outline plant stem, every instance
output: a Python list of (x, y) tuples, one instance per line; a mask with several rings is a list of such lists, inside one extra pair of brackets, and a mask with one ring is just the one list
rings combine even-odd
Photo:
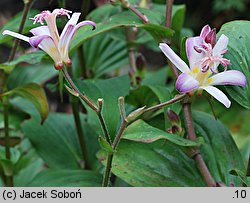
[(186, 97), (188, 95), (184, 94), (180, 94), (182, 95), (176, 95), (174, 98), (162, 103), (156, 105), (148, 108), (144, 110), (144, 113), (158, 109), (174, 103), (180, 101)]
[[(191, 149), (192, 157), (194, 159), (201, 174), (209, 187), (215, 187), (216, 185), (216, 183), (211, 174), (203, 158), (200, 153), (199, 149), (195, 148)], [(196, 141), (197, 137), (196, 136), (192, 118), (191, 111), (191, 104), (188, 102), (184, 102), (183, 105), (183, 109), (185, 122), (189, 139), (193, 141)]]
[(75, 124), (77, 131), (78, 138), (82, 155), (84, 157), (82, 157), (84, 161), (85, 167), (83, 168), (87, 169), (91, 169), (91, 167), (89, 159), (88, 152), (85, 139), (84, 140), (84, 135), (83, 131), (80, 117), (79, 110), (78, 99), (76, 102), (75, 98), (72, 97), (74, 96), (71, 96), (70, 101), (74, 117)]
[(171, 21), (172, 15), (172, 11), (173, 1), (175, 0), (166, 0), (166, 27), (171, 28)]
[(120, 1), (122, 4), (122, 6), (130, 10), (134, 13), (141, 19), (142, 19), (142, 21), (146, 24), (150, 22), (146, 15), (143, 14), (133, 6), (131, 5), (130, 4), (127, 0), (120, 0)]
[(66, 69), (64, 67), (63, 72), (64, 76), (67, 81), (70, 85), (73, 90), (79, 95), (79, 98), (83, 100), (91, 109), (95, 111), (99, 119), (102, 129), (107, 141), (110, 143), (111, 143), (110, 138), (110, 136), (104, 119), (101, 112), (94, 102), (86, 95), (80, 92), (72, 80)]
[[(111, 173), (113, 157), (113, 153), (109, 153), (108, 155), (106, 169), (104, 177), (103, 186), (104, 187), (108, 187), (109, 183), (109, 181)], [(116, 150), (123, 133), (127, 125), (127, 124), (126, 120), (123, 120), (119, 130), (115, 139), (112, 145), (112, 147), (114, 151)]]
[[(166, 26), (167, 28), (171, 28), (171, 23), (172, 13), (173, 1), (175, 0), (166, 0)], [(172, 62), (168, 59), (168, 63), (170, 67), (175, 79), (177, 79), (179, 74), (178, 75), (178, 70), (177, 70)], [(169, 46), (171, 46), (171, 39), (169, 39), (168, 42)]]
[(107, 159), (107, 163), (105, 172), (103, 181), (103, 185), (101, 186), (105, 187), (108, 187), (109, 185), (110, 178), (111, 174), (112, 165), (113, 157), (113, 153), (109, 153)]
[[(23, 10), (23, 13), (22, 18), (18, 31), (18, 33), (22, 33), (25, 23), (30, 7), (33, 1), (34, 0), (29, 0), (28, 2), (27, 0), (27, 4), (26, 2)], [(12, 61), (14, 59), (16, 52), (18, 46), (20, 41), (19, 39), (15, 39), (14, 42), (14, 44), (10, 53), (8, 61)]]
[(96, 112), (98, 112), (98, 108), (92, 100), (78, 90), (78, 89), (72, 80), (69, 74), (65, 68), (63, 69), (63, 73), (65, 77), (65, 78), (75, 92), (79, 94), (79, 96), (90, 108)]
[(248, 164), (246, 176), (250, 176), (250, 156), (249, 154)]

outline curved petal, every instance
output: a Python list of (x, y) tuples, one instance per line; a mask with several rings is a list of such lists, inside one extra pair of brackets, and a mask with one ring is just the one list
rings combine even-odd
[(200, 85), (198, 81), (194, 78), (188, 74), (186, 73), (182, 73), (177, 79), (176, 84), (176, 88), (179, 92), (184, 93), (190, 92), (191, 91), (199, 87)]
[(29, 39), (29, 42), (32, 47), (37, 48), (38, 48), (39, 44), (45, 39), (48, 38), (52, 38), (50, 36), (46, 35), (40, 35), (38, 36), (34, 36)]
[(164, 43), (160, 43), (159, 47), (166, 56), (181, 72), (186, 73), (190, 72), (190, 70), (186, 63), (171, 49), (168, 45)]
[(195, 50), (195, 47), (199, 47), (202, 43), (203, 45), (204, 39), (201, 37), (191, 37), (186, 40), (186, 51), (189, 62), (190, 69), (192, 70), (196, 67), (200, 68), (200, 66), (202, 58), (204, 58), (205, 55), (203, 51), (199, 53)]
[(247, 82), (247, 80), (244, 74), (241, 72), (237, 70), (230, 70), (216, 74), (208, 79), (209, 83), (209, 85), (233, 85), (246, 86)]
[(13, 32), (8, 30), (4, 30), (2, 34), (5, 35), (9, 35), (16, 38), (20, 39), (24, 41), (29, 42), (29, 37), (22, 35), (18, 33)]
[(60, 37), (59, 45), (59, 49), (63, 60), (67, 63), (69, 59), (68, 54), (68, 50), (73, 37), (79, 27), (86, 25), (92, 25), (95, 29), (95, 23), (91, 21), (83, 21), (77, 24), (76, 24), (80, 16), (80, 13), (74, 13), (71, 18), (68, 22), (64, 28)]
[(231, 103), (231, 102), (228, 98), (222, 91), (215, 87), (211, 86), (203, 86), (199, 87), (205, 90), (210, 94), (216, 99), (223, 104), (228, 108), (230, 107)]
[(34, 28), (29, 31), (35, 36), (46, 35), (50, 36), (50, 32), (48, 26), (41, 26)]
[(227, 48), (228, 42), (229, 41), (228, 37), (223, 34), (222, 34), (215, 45), (213, 49), (213, 55), (216, 56), (222, 56), (222, 52), (223, 54)]
[(209, 25), (205, 25), (202, 29), (200, 34), (200, 38), (201, 36), (204, 40), (206, 36), (211, 30), (211, 29)]

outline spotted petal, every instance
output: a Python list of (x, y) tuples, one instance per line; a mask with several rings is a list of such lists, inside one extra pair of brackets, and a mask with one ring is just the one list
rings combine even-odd
[(216, 99), (223, 104), (228, 108), (230, 107), (231, 103), (231, 102), (228, 98), (222, 91), (215, 87), (211, 86), (201, 86), (203, 87), (199, 87), (205, 90), (210, 94)]
[(176, 82), (176, 88), (179, 92), (184, 93), (186, 93), (198, 88), (200, 85), (198, 81), (193, 77), (186, 73), (182, 73), (178, 78)]
[(244, 74), (241, 72), (237, 70), (230, 70), (216, 74), (209, 79), (208, 80), (210, 81), (209, 85), (233, 85), (246, 86), (247, 80)]
[(194, 47), (197, 47), (201, 45), (204, 41), (202, 37), (191, 37), (186, 40), (186, 51), (189, 62), (190, 69), (192, 70), (196, 67), (200, 68), (201, 61), (204, 56), (204, 52), (198, 53), (195, 49)]
[(160, 43), (159, 47), (166, 56), (181, 72), (186, 73), (190, 72), (190, 70), (186, 63), (171, 49), (168, 45), (164, 43)]
[(41, 26), (34, 28), (29, 31), (35, 36), (46, 35), (50, 36), (50, 32), (48, 26)]

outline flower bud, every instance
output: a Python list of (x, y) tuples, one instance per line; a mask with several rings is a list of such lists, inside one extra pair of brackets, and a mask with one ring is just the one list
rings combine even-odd
[(139, 71), (141, 71), (145, 69), (146, 63), (145, 57), (140, 53), (140, 55), (139, 53), (136, 59), (136, 66)]
[(130, 122), (134, 120), (144, 113), (144, 109), (147, 107), (145, 106), (143, 107), (142, 107), (138, 109), (137, 109), (131, 113), (127, 116), (127, 121)]
[(207, 34), (205, 38), (205, 42), (211, 44), (213, 48), (215, 46), (216, 40), (216, 29), (215, 28), (213, 29)]
[(171, 123), (174, 124), (179, 124), (180, 122), (179, 116), (172, 110), (170, 109), (168, 109), (167, 112), (168, 117)]

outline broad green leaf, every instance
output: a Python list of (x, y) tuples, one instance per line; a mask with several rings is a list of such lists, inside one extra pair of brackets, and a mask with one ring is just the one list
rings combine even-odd
[(35, 83), (31, 83), (23, 86), (19, 87), (16, 88), (3, 94), (3, 96), (8, 95), (16, 94), (28, 100), (33, 103), (33, 104), (36, 108), (40, 114), (42, 120), (41, 122), (43, 123), (47, 117), (48, 116), (49, 108), (45, 92), (41, 86)]
[(239, 178), (234, 176), (229, 173), (231, 170), (236, 168), (239, 170), (244, 171), (246, 170), (243, 162), (242, 157), (232, 137), (229, 132), (221, 122), (217, 121), (211, 116), (205, 113), (200, 112), (196, 112), (193, 114), (194, 124), (195, 122), (196, 135), (204, 137), (205, 143), (201, 147), (201, 151), (204, 158), (212, 174), (216, 181), (221, 181), (228, 185), (232, 183), (238, 186), (243, 185)]
[(51, 63), (44, 63), (44, 62), (41, 64), (34, 65), (28, 66), (17, 66), (11, 73), (8, 78), (7, 84), (9, 89), (13, 89), (17, 87), (21, 86), (28, 83), (34, 82), (42, 85), (43, 84), (47, 81), (54, 77), (58, 74), (58, 71), (56, 71), (53, 64)]
[(201, 143), (191, 141), (183, 138), (177, 135), (168, 133), (161, 130), (153, 127), (148, 124), (142, 120), (138, 120), (130, 125), (128, 127), (125, 131), (122, 137), (124, 139), (126, 139), (139, 142), (149, 143), (154, 142), (160, 139), (164, 139), (169, 141), (177, 145), (181, 146), (192, 147), (196, 146), (197, 147), (201, 145)]
[(97, 23), (96, 30), (93, 31), (88, 28), (90, 27), (85, 27), (80, 29), (76, 34), (71, 44), (71, 51), (75, 50), (78, 47), (85, 41), (95, 36), (100, 34), (111, 30), (116, 28), (125, 27), (123, 26), (136, 27), (141, 28), (146, 30), (153, 36), (159, 38), (157, 37), (164, 38), (170, 37), (174, 34), (172, 30), (165, 27), (159, 25), (161, 20), (155, 12), (145, 9), (140, 9), (140, 11), (144, 13), (149, 19), (151, 23), (148, 24), (144, 24), (141, 19), (137, 16), (135, 15), (131, 15), (131, 11), (124, 11), (117, 14), (111, 17), (106, 21), (105, 22)]
[(233, 169), (230, 171), (230, 175), (231, 174), (235, 176), (239, 177), (244, 184), (245, 186), (250, 187), (250, 183), (249, 185), (246, 175), (247, 174), (237, 169)]
[(249, 50), (250, 44), (250, 21), (240, 21), (234, 21), (224, 24), (221, 28), (219, 34), (218, 32), (218, 37), (224, 34), (229, 38), (228, 50), (224, 58), (230, 59), (232, 65), (228, 68), (238, 70), (244, 73), (247, 78), (248, 82), (247, 86), (244, 88), (237, 86), (226, 86), (226, 89), (230, 96), (237, 102), (244, 107), (250, 109), (250, 73), (249, 75), (250, 68), (250, 48)]
[(109, 35), (105, 34), (103, 34), (99, 36), (94, 37), (96, 38), (91, 39), (84, 43), (84, 52), (87, 53), (84, 57), (85, 57), (86, 66), (90, 70), (95, 78), (97, 78), (101, 76), (106, 73), (122, 67), (128, 64), (128, 60), (126, 42), (121, 41), (112, 39)]
[(21, 55), (21, 56), (14, 60), (10, 62), (5, 62), (7, 63), (0, 64), (0, 69), (3, 69), (5, 72), (10, 73), (19, 63), (23, 62), (29, 64), (36, 64), (40, 62), (43, 58), (45, 56), (45, 52), (41, 51), (37, 51), (35, 52), (29, 53)]
[[(80, 169), (82, 164), (82, 156), (80, 151), (80, 147), (75, 126), (74, 120), (72, 115), (70, 115), (59, 113), (50, 113), (47, 120), (41, 126), (36, 116), (22, 124), (22, 129), (25, 136), (28, 137), (35, 149), (39, 156), (47, 163), (50, 168), (57, 169)], [(94, 168), (97, 166), (97, 161), (95, 155), (100, 148), (97, 140), (98, 136), (94, 130), (90, 125), (83, 122), (83, 118), (81, 115), (81, 121), (83, 126), (83, 130), (87, 147), (91, 162), (91, 167)]]
[[(18, 31), (22, 18), (23, 12), (20, 12), (9, 20), (0, 30), (0, 44), (4, 43), (12, 39), (13, 41), (13, 38), (2, 35), (2, 32), (5, 30), (10, 30), (15, 32), (19, 32)], [(25, 25), (22, 33), (28, 33), (31, 28), (35, 27), (37, 26), (32, 23), (35, 21), (29, 20), (29, 18), (36, 16), (35, 15), (40, 12), (39, 11), (31, 9), (28, 14), (27, 18), (28, 20), (25, 23)]]
[[(122, 139), (118, 147), (117, 151), (114, 155), (112, 171), (114, 174), (126, 182), (133, 186), (139, 187), (143, 187), (180, 186), (206, 186), (200, 175), (193, 160), (188, 157), (178, 146), (170, 142), (162, 141), (158, 141), (149, 144), (130, 141)], [(103, 151), (98, 153), (99, 160), (105, 165), (106, 163), (107, 154)]]
[(100, 174), (91, 171), (83, 170), (70, 170), (50, 169), (46, 169), (37, 175), (31, 182), (26, 185), (29, 187), (94, 187), (101, 186), (102, 178)]
[[(103, 80), (91, 80), (77, 81), (77, 85), (79, 88), (81, 92), (83, 92), (87, 95), (93, 100), (96, 101), (100, 98), (104, 98), (103, 115), (105, 120), (109, 131), (112, 138), (113, 137), (114, 137), (116, 133), (118, 124), (120, 119), (120, 114), (118, 104), (118, 98), (121, 96), (125, 97), (129, 92), (130, 86), (130, 82), (129, 78), (126, 74), (125, 76), (122, 76), (114, 78)], [(88, 112), (88, 123), (89, 121), (92, 125), (96, 125), (100, 124), (95, 113), (90, 109)], [(103, 134), (101, 130), (100, 129), (99, 134)]]

